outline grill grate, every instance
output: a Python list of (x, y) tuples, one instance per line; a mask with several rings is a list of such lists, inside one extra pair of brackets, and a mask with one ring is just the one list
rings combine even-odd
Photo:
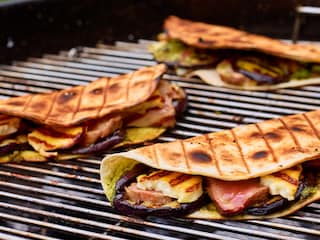
[[(101, 158), (93, 157), (74, 161), (41, 163), (5, 164), (0, 165), (0, 239), (41, 239), (45, 240), (68, 239), (173, 239), (258, 239), (320, 239), (320, 203), (314, 203), (291, 216), (267, 221), (245, 221), (241, 222), (169, 219), (151, 217), (145, 220), (119, 215), (106, 200), (99, 182), (99, 166)], [(271, 92), (252, 92), (226, 89), (207, 85), (196, 79), (183, 78), (166, 74), (165, 78), (171, 80), (184, 88), (189, 96), (189, 108), (183, 118), (179, 120), (176, 127), (161, 137), (159, 141), (171, 141), (177, 138), (186, 138), (204, 133), (226, 129), (242, 124), (252, 123), (266, 119), (312, 110), (320, 107), (320, 86), (310, 86), (297, 89), (288, 89)], [(72, 49), (68, 52), (63, 51), (56, 55), (45, 55), (41, 58), (31, 58), (24, 62), (18, 61), (10, 65), (0, 65), (0, 98), (22, 95), (26, 93), (38, 93), (61, 89), (75, 85), (84, 84), (101, 76), (113, 76), (129, 72), (143, 66), (156, 64), (151, 55), (146, 50), (146, 46), (151, 41), (141, 40), (137, 43), (118, 42), (113, 46), (99, 44), (96, 48), (84, 47)]]

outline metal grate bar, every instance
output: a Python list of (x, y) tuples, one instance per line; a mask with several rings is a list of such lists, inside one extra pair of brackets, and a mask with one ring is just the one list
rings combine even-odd
[(84, 186), (79, 186), (75, 184), (71, 184), (67, 183), (64, 179), (57, 180), (34, 177), (30, 175), (25, 175), (18, 173), (13, 172), (0, 171), (0, 176), (13, 177), (13, 178), (20, 179), (26, 181), (25, 183), (29, 183), (27, 182), (29, 181), (33, 183), (40, 183), (45, 184), (49, 186), (61, 187), (62, 188), (71, 189), (77, 191), (86, 192), (90, 192), (94, 194), (104, 194), (102, 190), (98, 189), (88, 188)]

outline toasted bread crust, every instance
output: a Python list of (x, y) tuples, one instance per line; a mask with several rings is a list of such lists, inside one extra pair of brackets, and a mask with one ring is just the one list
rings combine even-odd
[(43, 124), (54, 126), (68, 127), (79, 124), (85, 121), (102, 117), (112, 113), (126, 109), (142, 102), (148, 99), (157, 87), (158, 81), (167, 69), (163, 63), (155, 66), (142, 68), (134, 72), (112, 78), (103, 77), (96, 80), (85, 86), (78, 86), (63, 90), (44, 94), (25, 95), (25, 96), (9, 98), (0, 101), (0, 113), (27, 119)]
[(165, 31), (170, 38), (174, 39), (178, 39), (187, 44), (198, 48), (209, 49), (225, 49), (254, 50), (266, 53), (271, 55), (307, 62), (320, 62), (320, 47), (312, 45), (293, 44), (289, 44), (267, 37), (259, 35), (251, 34), (247, 32), (234, 29), (234, 28), (208, 24), (199, 22), (194, 22), (176, 17), (177, 16), (170, 16), (165, 20), (164, 27)]
[[(247, 179), (265, 175), (285, 169), (306, 161), (315, 159), (320, 157), (320, 110), (305, 113), (293, 115), (265, 121), (255, 124), (245, 125), (231, 129), (199, 136), (184, 140), (179, 140), (166, 143), (161, 143), (140, 148), (128, 152), (115, 154), (136, 160), (155, 168), (166, 170), (211, 177), (224, 180), (231, 180), (233, 181)], [(112, 158), (113, 154), (105, 159)]]

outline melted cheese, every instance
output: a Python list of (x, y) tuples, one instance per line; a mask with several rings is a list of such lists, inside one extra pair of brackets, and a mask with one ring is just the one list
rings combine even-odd
[(271, 195), (279, 195), (289, 200), (289, 201), (294, 200), (299, 184), (299, 180), (302, 170), (302, 169), (301, 165), (300, 165), (275, 173), (261, 177), (260, 180), (261, 184), (268, 187)]
[(174, 172), (170, 172), (161, 170), (159, 171), (155, 171), (148, 175), (142, 175), (138, 176), (137, 181), (137, 187), (144, 190), (151, 190), (158, 191), (162, 193), (166, 196), (174, 198), (180, 203), (185, 203), (192, 202), (196, 200), (203, 194), (202, 185), (202, 178), (199, 176), (195, 176)]

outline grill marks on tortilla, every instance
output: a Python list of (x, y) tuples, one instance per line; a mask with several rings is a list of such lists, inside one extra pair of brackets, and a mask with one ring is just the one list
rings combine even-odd
[(305, 119), (311, 127), (315, 134), (318, 138), (319, 140), (320, 138), (320, 134), (316, 127), (317, 126), (313, 124), (311, 120), (308, 116), (307, 114), (302, 114)]
[(199, 151), (195, 151), (190, 153), (190, 159), (191, 159), (196, 162), (203, 163), (207, 163), (212, 161), (211, 156), (205, 153), (206, 152)]
[(313, 127), (313, 125), (310, 125), (310, 122), (306, 120), (302, 113), (298, 115), (283, 117), (283, 122), (290, 132), (294, 138), (300, 151), (305, 153), (314, 151), (314, 147), (316, 146), (320, 146), (320, 141)]
[(173, 16), (169, 16), (165, 21), (164, 26), (169, 37), (173, 39), (178, 39), (189, 45), (200, 48), (211, 49), (224, 49), (228, 48), (232, 49), (253, 50), (264, 52), (273, 55), (286, 58), (308, 62), (320, 62), (319, 53), (320, 55), (320, 48), (312, 45), (307, 45), (287, 44), (271, 38), (259, 35), (249, 33), (229, 27), (214, 25), (198, 22), (194, 22)]
[(135, 72), (111, 78), (100, 78), (84, 86), (78, 86), (59, 91), (43, 94), (38, 94), (28, 95), (6, 99), (0, 101), (0, 112), (4, 114), (10, 115), (33, 120), (40, 123), (50, 125), (67, 127), (79, 124), (87, 120), (94, 119), (98, 117), (103, 117), (107, 115), (133, 106), (148, 99), (157, 87), (158, 80), (164, 73), (167, 67), (163, 64), (159, 64), (155, 66), (142, 68)]
[(157, 167), (161, 169), (165, 169), (169, 170), (175, 168), (173, 169), (178, 169), (182, 171), (188, 171), (187, 161), (185, 161), (186, 157), (183, 150), (181, 143), (181, 140), (177, 140), (179, 141), (170, 142), (166, 144), (158, 144), (154, 146), (154, 156), (157, 160), (153, 160), (159, 165)]
[(235, 142), (238, 148), (241, 158), (242, 161), (245, 167), (247, 172), (250, 173), (250, 168), (249, 170), (248, 164), (245, 158), (244, 157), (243, 148), (241, 148), (241, 146), (239, 142), (239, 139), (238, 139), (236, 134), (234, 130), (235, 129), (231, 129), (231, 132), (234, 139), (233, 142)]
[(219, 166), (219, 162), (217, 161), (217, 157), (216, 153), (212, 144), (212, 142), (208, 134), (204, 135), (206, 142), (208, 142), (209, 144), (209, 150), (211, 154), (212, 158), (211, 158), (214, 163), (215, 169), (216, 167), (217, 174), (218, 172), (221, 176), (222, 173)]
[(243, 161), (243, 157), (236, 139), (232, 131), (228, 130), (219, 132), (213, 133), (208, 134), (208, 139), (210, 139), (209, 144), (210, 142), (210, 147), (215, 157), (216, 163), (215, 162), (216, 168), (220, 176), (236, 175), (240, 174), (240, 175), (248, 173), (248, 169), (245, 162)]
[[(44, 100), (41, 95), (29, 95), (32, 96), (29, 101), (26, 105), (26, 109), (25, 107), (24, 112), (28, 112), (35, 119), (39, 118), (41, 120), (39, 121), (44, 121), (47, 119), (51, 112), (53, 107), (53, 103), (56, 101), (57, 96), (57, 92), (52, 92), (54, 93), (48, 94), (46, 96)], [(40, 105), (38, 104), (41, 103)]]
[(109, 79), (110, 78), (104, 77), (90, 83), (83, 91), (82, 94), (77, 111), (72, 118), (77, 119), (81, 122), (84, 121), (88, 120), (88, 116), (94, 116), (98, 117), (99, 115), (100, 110), (102, 107), (104, 103), (104, 96)]
[(206, 135), (200, 136), (195, 140), (189, 140), (181, 141), (185, 150), (185, 153), (188, 170), (191, 171), (197, 170), (199, 172), (207, 171), (216, 173), (217, 174), (221, 174), (221, 172), (217, 164), (217, 163), (213, 148), (211, 145), (211, 141), (207, 134)]
[(299, 143), (290, 129), (285, 122), (281, 119), (279, 119), (281, 123), (282, 123), (285, 128), (289, 133), (295, 144), (297, 150), (301, 152), (302, 152), (301, 145), (300, 147)]
[[(269, 137), (273, 138), (274, 139), (278, 139), (276, 138), (281, 137), (276, 133), (266, 133), (270, 136), (266, 136), (264, 135), (262, 130), (258, 124), (254, 125), (256, 126), (259, 132), (259, 134), (265, 142), (271, 155), (272, 155), (273, 161), (278, 162), (278, 160), (274, 152), (267, 139)], [(263, 150), (261, 151), (256, 153), (254, 157), (258, 158), (263, 158), (267, 157), (268, 153), (267, 151), (263, 151)]]
[(272, 154), (274, 159), (274, 163), (278, 166), (284, 165), (288, 158), (294, 159), (301, 154), (294, 138), (286, 126), (282, 122), (281, 120), (277, 119), (268, 120), (263, 122), (257, 123), (257, 125), (261, 132)]
[(78, 107), (81, 95), (82, 92), (84, 87), (82, 86), (78, 86), (71, 89), (64, 90), (59, 92), (57, 96), (56, 101), (53, 105), (53, 107), (47, 119), (47, 123), (51, 123), (52, 119), (57, 120), (55, 119), (59, 119), (59, 121), (65, 121), (67, 122), (72, 121), (74, 114), (76, 111)]
[(239, 180), (271, 173), (276, 169), (281, 170), (308, 159), (320, 158), (320, 141), (319, 137), (320, 127), (320, 110), (301, 114), (282, 117), (278, 119), (273, 119), (253, 124), (240, 126), (232, 129), (207, 134), (195, 137), (189, 139), (154, 145), (134, 150), (138, 155), (142, 154), (145, 158), (139, 160), (143, 162), (157, 168), (173, 171), (180, 171), (186, 173), (197, 174), (227, 180)]

